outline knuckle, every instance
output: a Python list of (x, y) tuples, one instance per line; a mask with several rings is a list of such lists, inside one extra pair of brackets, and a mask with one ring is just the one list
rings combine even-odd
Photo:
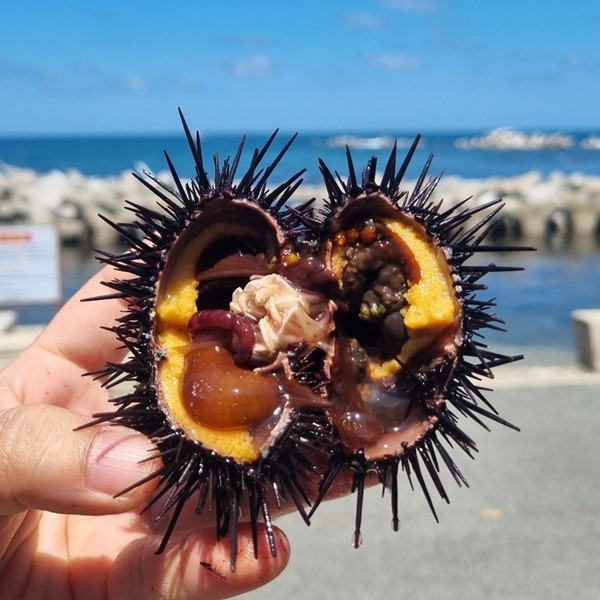
[(35, 422), (44, 421), (43, 415), (44, 409), (32, 416), (32, 406), (21, 406), (0, 412), (0, 511), (6, 513), (23, 511), (27, 506), (22, 492), (30, 487), (30, 482), (37, 470), (40, 455), (39, 451), (43, 441), (38, 431), (41, 428), (35, 426)]

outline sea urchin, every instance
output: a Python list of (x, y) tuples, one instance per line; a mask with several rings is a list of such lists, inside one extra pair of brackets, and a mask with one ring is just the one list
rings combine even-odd
[[(158, 553), (165, 548), (186, 503), (194, 501), (197, 512), (213, 511), (217, 536), (231, 535), (231, 568), (235, 569), (236, 531), (241, 513), (251, 521), (256, 542), (259, 521), (263, 521), (272, 553), (276, 552), (271, 522), (273, 508), (290, 499), (308, 523), (307, 507), (317, 508), (341, 473), (350, 470), (357, 503), (354, 544), (359, 546), (363, 493), (369, 473), (390, 489), (394, 528), (398, 528), (398, 469), (418, 480), (435, 515), (425, 479), (425, 471), (442, 497), (448, 499), (438, 473), (443, 463), (459, 484), (466, 483), (446, 446), (455, 445), (470, 454), (476, 445), (460, 428), (458, 414), (478, 420), (489, 419), (508, 425), (486, 400), (478, 381), (497, 366), (521, 358), (494, 353), (481, 341), (481, 329), (500, 327), (491, 302), (477, 298), (482, 276), (501, 267), (471, 265), (468, 261), (475, 253), (494, 249), (481, 244), (493, 225), (499, 202), (467, 209), (465, 203), (445, 209), (430, 199), (440, 177), (427, 179), (430, 157), (410, 194), (400, 188), (419, 138), (397, 168), (395, 146), (378, 182), (375, 157), (368, 162), (359, 182), (349, 150), (347, 182), (320, 163), (328, 196), (322, 206), (311, 200), (300, 205), (292, 203), (303, 169), (270, 191), (269, 178), (295, 138), (290, 139), (267, 167), (261, 165), (278, 132), (253, 154), (247, 169), (239, 175), (244, 138), (233, 160), (214, 157), (214, 180), (206, 174), (199, 134), (193, 135), (181, 117), (196, 169), (194, 179), (182, 181), (167, 154), (173, 186), (148, 173), (137, 178), (157, 196), (157, 209), (128, 202), (132, 223), (111, 223), (127, 243), (123, 254), (101, 253), (101, 259), (124, 274), (120, 279), (104, 282), (111, 291), (101, 298), (125, 298), (129, 308), (110, 329), (130, 353), (122, 364), (109, 364), (98, 374), (108, 386), (131, 381), (132, 391), (113, 400), (114, 410), (95, 415), (95, 422), (107, 421), (135, 428), (154, 439), (164, 466), (150, 477), (159, 481), (150, 503), (168, 523)], [(315, 480), (321, 481), (315, 498), (311, 492)]]
[(401, 165), (396, 166), (397, 150), (393, 148), (379, 182), (376, 174), (377, 158), (370, 158), (359, 181), (351, 154), (347, 148), (348, 180), (335, 176), (321, 160), (320, 165), (328, 195), (321, 216), (321, 243), (329, 246), (330, 267), (338, 278), (335, 351), (332, 362), (328, 412), (334, 427), (337, 444), (330, 457), (329, 466), (312, 509), (311, 516), (341, 472), (352, 470), (352, 490), (358, 494), (353, 542), (356, 547), (361, 543), (362, 502), (365, 483), (372, 474), (390, 491), (393, 529), (398, 530), (398, 473), (400, 466), (410, 479), (416, 478), (437, 521), (425, 473), (443, 499), (449, 501), (440, 476), (440, 464), (445, 466), (459, 485), (468, 484), (448, 451), (455, 445), (471, 456), (477, 445), (459, 426), (459, 414), (485, 426), (484, 418), (517, 429), (502, 418), (484, 396), (481, 378), (492, 377), (492, 368), (523, 358), (490, 351), (481, 336), (481, 329), (502, 329), (502, 323), (493, 312), (494, 302), (480, 299), (477, 294), (486, 287), (479, 280), (488, 272), (516, 270), (491, 264), (477, 266), (468, 261), (477, 253), (525, 249), (483, 245), (502, 206), (499, 200), (469, 208), (466, 201), (446, 209), (430, 199), (440, 177), (427, 178), (432, 156), (428, 159), (410, 194), (401, 188), (402, 179), (419, 142), (417, 136)]

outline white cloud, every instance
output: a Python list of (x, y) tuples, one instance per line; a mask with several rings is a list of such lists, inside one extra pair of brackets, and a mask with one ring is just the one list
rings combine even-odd
[(259, 55), (236, 60), (225, 63), (225, 70), (232, 75), (238, 77), (244, 77), (270, 74), (272, 67), (272, 61), (269, 56)]
[(352, 28), (364, 30), (365, 29), (375, 29), (381, 27), (382, 24), (380, 19), (371, 13), (364, 11), (359, 10), (346, 13), (343, 17), (343, 24)]
[(133, 91), (142, 91), (147, 88), (147, 84), (146, 80), (141, 77), (137, 76), (129, 76), (125, 81), (125, 86), (128, 90)]
[(0, 77), (7, 78), (27, 83), (32, 83), (40, 85), (46, 85), (51, 84), (60, 80), (60, 73), (54, 70), (44, 67), (24, 63), (0, 60)]
[(370, 56), (370, 62), (377, 67), (388, 70), (410, 70), (418, 68), (421, 64), (419, 58), (415, 56), (398, 54), (385, 53), (383, 54), (378, 54)]
[(437, 12), (440, 8), (439, 3), (434, 0), (380, 0), (382, 5), (390, 9), (404, 12), (421, 13), (432, 13)]

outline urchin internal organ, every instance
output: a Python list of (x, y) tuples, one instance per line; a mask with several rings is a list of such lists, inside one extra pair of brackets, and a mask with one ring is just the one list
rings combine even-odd
[[(235, 567), (237, 528), (241, 511), (250, 519), (256, 540), (259, 520), (263, 521), (272, 553), (276, 552), (271, 520), (272, 508), (290, 499), (306, 520), (312, 482), (322, 477), (313, 512), (341, 473), (350, 468), (358, 494), (355, 545), (359, 543), (362, 496), (367, 475), (373, 471), (391, 491), (394, 523), (397, 528), (398, 468), (416, 476), (433, 508), (421, 466), (425, 467), (442, 496), (447, 498), (437, 471), (440, 457), (459, 483), (465, 481), (442, 442), (451, 441), (469, 453), (476, 444), (459, 428), (457, 412), (480, 421), (482, 417), (504, 422), (486, 401), (475, 380), (501, 364), (518, 358), (491, 353), (479, 338), (481, 328), (498, 326), (492, 303), (475, 298), (483, 274), (498, 267), (475, 267), (464, 264), (474, 253), (487, 248), (481, 244), (499, 206), (444, 209), (430, 200), (438, 178), (426, 180), (429, 160), (410, 195), (399, 188), (418, 139), (397, 170), (394, 147), (380, 182), (375, 181), (376, 159), (369, 161), (359, 182), (349, 153), (347, 183), (321, 163), (328, 194), (324, 209), (310, 201), (298, 206), (291, 202), (303, 170), (269, 191), (268, 179), (294, 139), (288, 141), (267, 167), (260, 167), (276, 136), (254, 151), (247, 170), (238, 176), (244, 140), (233, 160), (216, 160), (212, 181), (205, 170), (199, 135), (193, 136), (182, 118), (197, 174), (189, 182), (182, 181), (167, 155), (173, 186), (148, 173), (138, 178), (158, 196), (158, 210), (129, 203), (135, 218), (131, 224), (113, 224), (129, 245), (125, 253), (103, 255), (103, 260), (128, 275), (105, 284), (113, 291), (105, 297), (126, 298), (130, 307), (111, 329), (131, 354), (123, 364), (110, 364), (99, 374), (110, 385), (129, 379), (135, 386), (131, 393), (114, 399), (115, 410), (95, 417), (133, 427), (152, 437), (163, 460), (151, 505), (160, 503), (159, 517), (169, 520), (159, 551), (165, 548), (186, 503), (193, 502), (198, 513), (213, 510), (218, 537), (231, 533), (231, 568)], [(469, 228), (465, 223), (486, 210), (488, 214)]]

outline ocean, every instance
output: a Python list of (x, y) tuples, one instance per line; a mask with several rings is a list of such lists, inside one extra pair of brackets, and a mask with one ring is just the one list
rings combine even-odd
[[(571, 356), (574, 351), (570, 312), (578, 308), (594, 308), (600, 306), (600, 264), (597, 240), (583, 249), (567, 240), (551, 241), (543, 240), (536, 252), (501, 253), (479, 258), (485, 261), (523, 266), (525, 271), (511, 274), (491, 274), (485, 278), (490, 290), (483, 297), (496, 298), (499, 316), (506, 322), (508, 333), (489, 333), (490, 342), (516, 352), (521, 348), (536, 347), (538, 356), (547, 356), (549, 362), (556, 362), (556, 356)], [(424, 133), (407, 177), (415, 178), (430, 152), (435, 154), (431, 172), (468, 178), (509, 177), (533, 171), (546, 175), (556, 172), (600, 176), (600, 138), (594, 131), (567, 132), (538, 134), (501, 130), (496, 132)], [(42, 172), (76, 170), (87, 176), (107, 177), (146, 167), (157, 173), (167, 169), (162, 150), (167, 151), (180, 172), (186, 177), (193, 173), (192, 161), (183, 135), (42, 137), (0, 138), (0, 165), (10, 165)], [(392, 139), (397, 139), (400, 147), (407, 148), (415, 135), (411, 132), (371, 132), (300, 134), (276, 170), (280, 181), (306, 166), (305, 183), (316, 185), (322, 183), (316, 160), (322, 158), (331, 169), (346, 173), (345, 144), (350, 144), (357, 168), (362, 168), (370, 156), (377, 154), (380, 166), (384, 166)], [(78, 249), (68, 247), (63, 254), (63, 294), (68, 298), (99, 265)], [(221, 158), (235, 154), (241, 135), (218, 135), (209, 133), (202, 136), (206, 164), (210, 166), (212, 153), (217, 150)], [(21, 322), (44, 322), (50, 319), (56, 307), (26, 307), (19, 310)], [(251, 134), (246, 141), (246, 157), (255, 147), (262, 146), (268, 135)], [(291, 135), (283, 133), (278, 136), (271, 153), (271, 158)]]
[[(430, 153), (434, 154), (432, 171), (469, 178), (508, 177), (535, 170), (545, 175), (555, 172), (600, 175), (600, 138), (593, 132), (566, 132), (557, 140), (548, 134), (539, 142), (540, 148), (533, 150), (522, 147), (509, 150), (481, 148), (474, 145), (481, 139), (481, 146), (486, 144), (480, 132), (423, 134), (412, 164), (412, 175), (416, 175)], [(33, 169), (42, 173), (56, 169), (64, 171), (74, 169), (85, 175), (104, 177), (118, 174), (146, 165), (154, 172), (164, 171), (166, 167), (163, 150), (167, 151), (176, 166), (184, 173), (194, 173), (186, 140), (182, 134), (165, 136), (94, 136), (0, 138), (0, 163)], [(321, 157), (332, 170), (346, 171), (344, 144), (349, 142), (356, 165), (363, 165), (375, 153), (384, 164), (392, 141), (397, 139), (399, 147), (407, 148), (417, 133), (398, 132), (394, 133), (362, 132), (358, 134), (324, 133), (299, 135), (276, 170), (282, 180), (303, 167), (307, 169), (305, 180), (309, 185), (322, 182), (316, 161)], [(210, 166), (211, 155), (218, 151), (221, 158), (234, 154), (240, 142), (241, 134), (201, 135), (206, 164)], [(245, 144), (247, 159), (253, 149), (263, 145), (269, 134), (247, 136)], [(291, 134), (281, 132), (266, 159), (272, 158)], [(535, 133), (529, 133), (528, 137), (514, 140), (515, 144), (536, 144)], [(472, 142), (472, 147), (460, 147)]]

